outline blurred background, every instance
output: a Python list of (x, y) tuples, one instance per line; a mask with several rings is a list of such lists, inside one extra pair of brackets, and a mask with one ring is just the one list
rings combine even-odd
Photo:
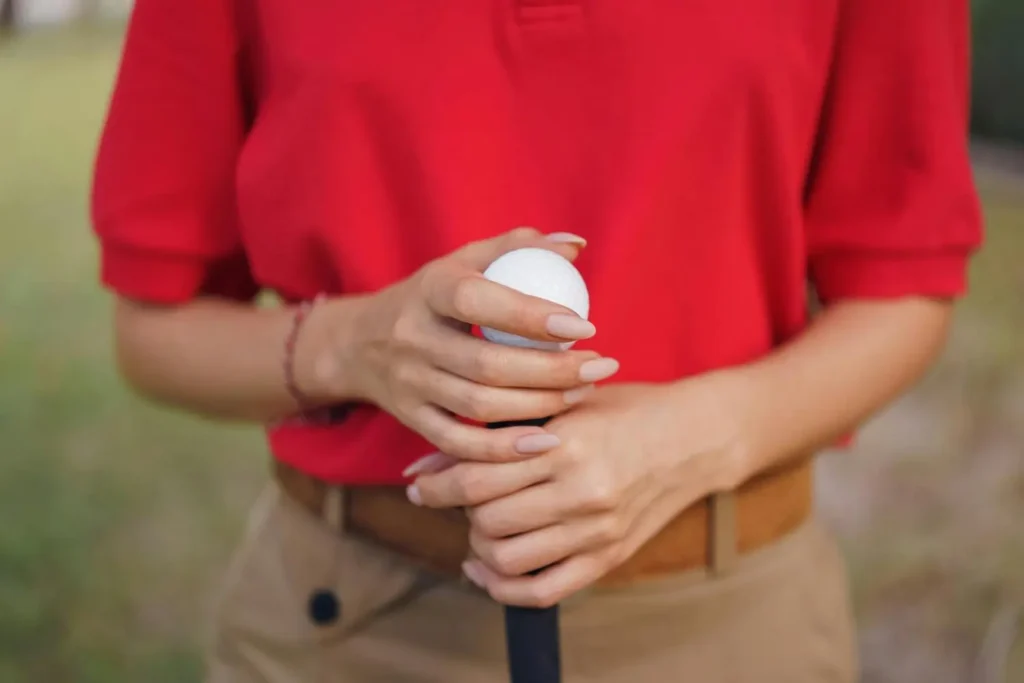
[[(199, 680), (201, 627), (211, 591), (240, 532), (245, 513), (264, 480), (267, 460), (259, 431), (216, 426), (145, 405), (122, 389), (112, 369), (107, 297), (96, 286), (96, 255), (85, 214), (92, 156), (119, 54), (129, 0), (0, 0), (0, 366), (0, 683), (176, 683)], [(840, 535), (851, 567), (864, 661), (863, 680), (873, 683), (1023, 683), (1024, 671), (1024, 284), (1024, 0), (975, 0), (974, 144), (978, 182), (985, 199), (989, 241), (973, 265), (973, 291), (960, 309), (954, 336), (941, 363), (917, 389), (869, 425), (855, 451), (821, 458), (820, 512)]]

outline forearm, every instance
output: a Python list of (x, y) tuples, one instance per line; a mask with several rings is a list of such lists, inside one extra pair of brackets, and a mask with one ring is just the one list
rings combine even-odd
[(811, 452), (827, 446), (856, 427), (918, 381), (940, 353), (946, 338), (951, 314), (951, 303), (918, 298), (890, 301), (848, 301), (828, 307), (802, 335), (760, 361), (729, 372), (738, 406), (737, 440), (729, 482), (735, 485), (794, 455)]
[[(299, 408), (287, 388), (284, 370), (286, 341), (294, 326), (294, 308), (263, 308), (210, 297), (174, 307), (162, 307), (121, 300), (116, 309), (117, 358), (121, 372), (130, 385), (141, 394), (155, 401), (213, 418), (265, 422), (292, 414)], [(355, 398), (355, 390), (343, 381), (335, 381), (327, 392), (315, 376), (314, 347), (322, 346), (322, 337), (336, 332), (325, 327), (329, 318), (336, 329), (357, 314), (360, 299), (336, 299), (324, 305), (331, 308), (329, 317), (319, 308), (310, 313), (296, 341), (293, 366), (296, 371), (296, 382), (314, 403), (326, 404)], [(345, 371), (334, 373), (341, 378), (348, 376)], [(343, 348), (337, 358), (344, 358)]]

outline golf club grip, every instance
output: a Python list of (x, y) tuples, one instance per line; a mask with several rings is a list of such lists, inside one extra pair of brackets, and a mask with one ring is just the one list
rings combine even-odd
[(541, 609), (509, 606), (505, 607), (506, 642), (511, 683), (561, 683), (560, 643), (558, 605)]
[[(559, 618), (558, 605), (543, 609), (509, 606), (505, 606), (506, 641), (511, 683), (561, 683), (561, 673)], [(551, 418), (542, 418), (528, 421), (493, 423), (487, 426), (494, 429), (516, 426), (544, 426)]]

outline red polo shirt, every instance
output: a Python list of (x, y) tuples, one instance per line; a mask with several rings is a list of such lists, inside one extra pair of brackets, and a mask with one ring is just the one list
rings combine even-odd
[[(980, 240), (979, 211), (966, 149), (968, 0), (690, 0), (363, 1), (229, 0), (137, 0), (98, 161), (93, 209), (105, 283), (125, 297), (176, 304), (205, 293), (248, 299), (262, 287), (292, 300), (378, 290), (465, 243), (522, 225), (581, 234), (591, 242), (578, 264), (591, 289), (597, 337), (586, 344), (623, 362), (615, 381), (665, 381), (755, 359), (799, 332), (806, 323), (808, 280), (826, 301), (852, 297), (954, 296), (963, 292), (967, 257)], [(274, 455), (313, 474), (338, 482), (397, 482), (404, 466), (431, 448), (385, 413), (367, 405), (338, 425), (270, 429)]]

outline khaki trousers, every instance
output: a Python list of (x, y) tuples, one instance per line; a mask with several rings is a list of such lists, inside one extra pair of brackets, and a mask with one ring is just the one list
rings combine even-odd
[[(207, 683), (503, 683), (507, 681), (502, 608), (473, 586), (428, 575), (400, 557), (332, 528), (338, 521), (316, 519), (273, 487), (267, 490), (252, 513), (244, 544), (234, 560), (216, 610)], [(856, 678), (847, 585), (842, 561), (835, 544), (812, 520), (773, 545), (739, 558), (728, 572), (712, 576), (702, 569), (621, 589), (593, 589), (563, 603), (561, 614), (563, 668), (565, 683), (852, 683)], [(317, 594), (337, 597), (338, 619), (319, 625), (310, 616), (311, 597)]]

